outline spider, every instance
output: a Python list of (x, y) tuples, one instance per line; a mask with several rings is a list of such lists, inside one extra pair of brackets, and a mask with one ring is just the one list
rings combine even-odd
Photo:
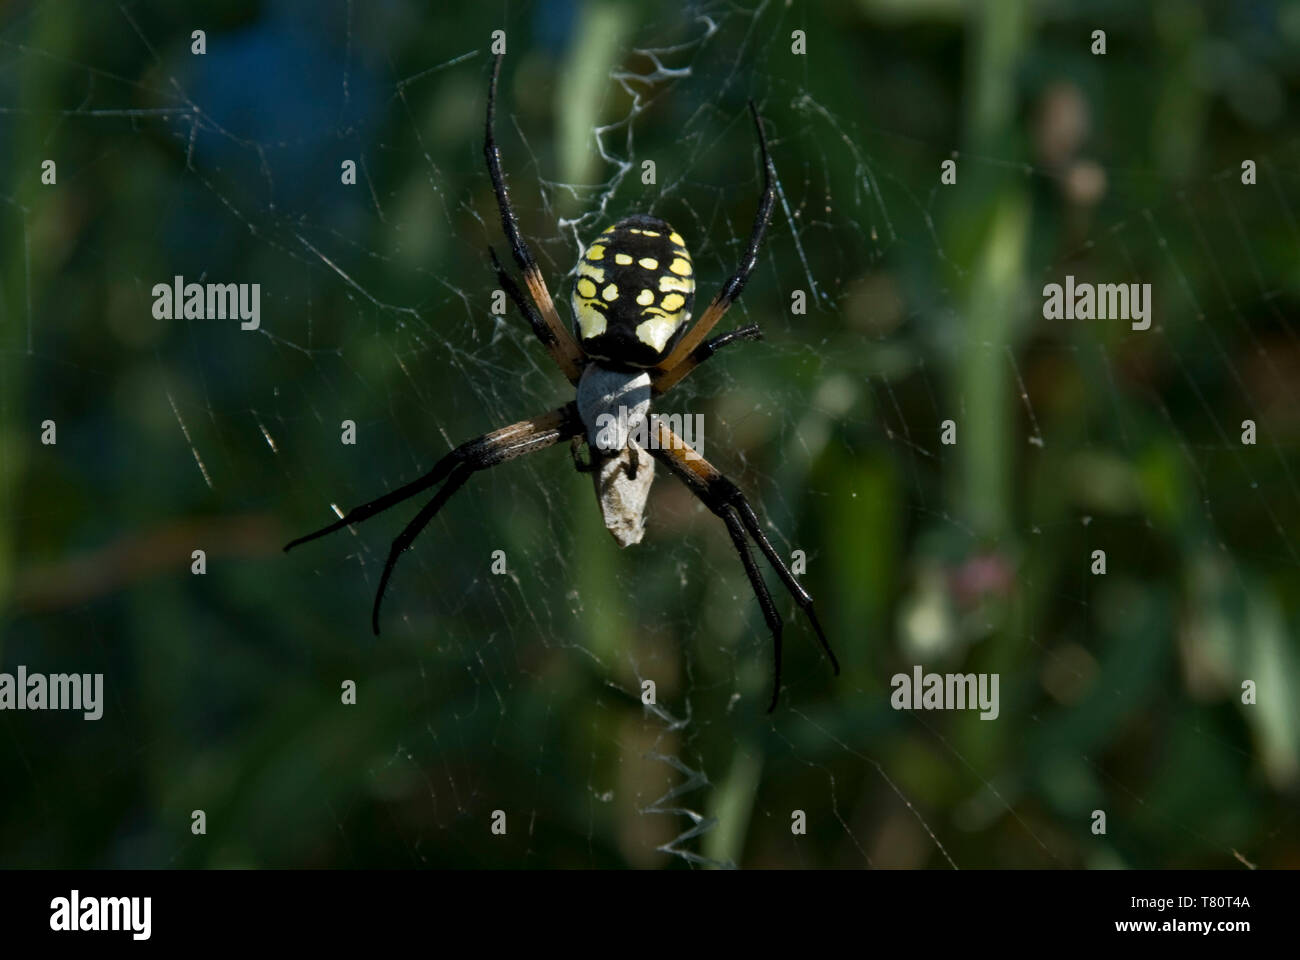
[[(505, 234), (527, 290), (528, 299), (488, 246), (498, 280), (561, 371), (576, 388), (576, 399), (553, 411), (502, 428), (464, 443), (440, 459), (427, 474), (348, 512), (332, 524), (286, 544), (285, 551), (374, 516), (442, 482), (441, 487), (394, 540), (381, 575), (372, 612), (372, 628), (378, 636), (380, 606), (396, 561), (472, 474), (568, 440), (576, 469), (591, 473), (606, 526), (621, 547), (637, 543), (642, 539), (644, 510), (657, 459), (725, 524), (774, 640), (774, 679), (769, 714), (775, 709), (780, 695), (783, 623), (745, 538), (750, 536), (808, 618), (837, 676), (840, 668), (815, 613), (812, 597), (802, 588), (761, 529), (758, 517), (739, 488), (699, 455), (658, 418), (649, 418), (649, 405), (726, 344), (762, 338), (754, 324), (705, 339), (738, 298), (755, 265), (775, 200), (775, 172), (757, 108), (748, 101), (763, 164), (764, 187), (748, 243), (739, 265), (692, 328), (689, 323), (694, 297), (693, 266), (682, 236), (663, 220), (642, 214), (628, 217), (607, 228), (586, 250), (579, 262), (571, 301), (577, 338), (564, 326), (511, 205), (494, 134), (496, 98), (502, 56), (495, 57), (487, 97), (484, 154)], [(632, 434), (637, 425), (650, 426), (647, 443), (638, 443)], [(590, 452), (587, 462), (579, 456), (584, 443)]]

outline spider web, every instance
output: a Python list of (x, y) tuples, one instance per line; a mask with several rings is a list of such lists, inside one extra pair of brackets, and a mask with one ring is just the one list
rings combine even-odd
[[(1283, 122), (1300, 22), (1233, 17), (1194, 26), (1111, 11), (1106, 59), (1087, 53), (1092, 21), (1055, 8), (1020, 52), (1016, 115), (997, 122), (998, 74), (920, 66), (999, 56), (992, 27), (943, 11), (910, 21), (877, 4), (843, 30), (794, 4), (693, 3), (671, 13), (529, 4), (435, 20), (415, 4), (271, 3), (185, 14), (153, 4), (41, 3), (14, 11), (0, 33), (0, 124), (12, 174), (0, 198), (6, 535), (14, 604), (0, 664), (104, 672), (109, 705), (98, 724), (5, 714), (5, 865), (1026, 866), (1278, 865), (1296, 860), (1298, 515), (1296, 266), (1299, 142)], [(367, 616), (390, 543), (421, 501), (282, 556), (279, 544), (419, 475), (462, 441), (563, 404), (572, 394), (517, 315), (494, 316), (487, 245), (506, 251), (480, 152), (491, 30), (508, 31), (497, 132), (515, 207), (562, 313), (581, 246), (633, 211), (665, 217), (691, 244), (702, 299), (735, 268), (762, 185), (745, 100), (759, 104), (780, 178), (776, 213), (754, 277), (723, 327), (760, 322), (766, 340), (725, 350), (664, 400), (661, 409), (705, 416), (704, 453), (751, 496), (780, 554), (805, 556), (807, 583), (846, 670), (834, 681), (795, 605), (768, 579), (787, 624), (782, 706), (765, 716), (771, 642), (723, 527), (666, 474), (655, 485), (644, 544), (618, 552), (562, 446), (474, 476), (397, 565), (375, 640)], [(891, 710), (889, 679), (912, 669), (1000, 674), (1000, 717)], [(1153, 285), (1153, 323), (1042, 320), (1040, 289), (1065, 277)], [(188, 281), (261, 283), (261, 329), (213, 320), (151, 320), (151, 288), (180, 274)], [(1130, 93), (1152, 43), (1205, 87), (1193, 95)], [(1242, 185), (1239, 153), (1215, 149), (1212, 132), (1245, 128), (1258, 183)], [(59, 445), (37, 449), (33, 423), (58, 421)], [(38, 184), (44, 158), (58, 159), (57, 187)], [(206, 839), (187, 829), (196, 808), (214, 824)], [(192, 549), (208, 551), (209, 573), (189, 575)], [(1259, 704), (1240, 705), (1241, 680), (1258, 683)], [(957, 184), (939, 183), (942, 160), (956, 159)], [(808, 32), (809, 55), (791, 53), (793, 30)], [(190, 54), (192, 29), (206, 30), (207, 53)], [(1111, 819), (1107, 837), (1089, 830), (1096, 809)], [(342, 682), (357, 683), (357, 705), (339, 703)], [(1106, 575), (1089, 573), (1095, 549), (1107, 551)], [(1258, 444), (1241, 444), (1244, 419), (1257, 422)], [(1130, 143), (1155, 124), (1150, 151)]]

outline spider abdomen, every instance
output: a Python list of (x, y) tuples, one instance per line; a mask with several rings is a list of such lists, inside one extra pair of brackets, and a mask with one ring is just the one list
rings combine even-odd
[(640, 215), (624, 219), (605, 230), (587, 249), (579, 263), (572, 295), (575, 331), (586, 355), (611, 365), (642, 368), (653, 367), (666, 358), (687, 328), (692, 311), (694, 290), (693, 264), (682, 237), (666, 222), (650, 216)]

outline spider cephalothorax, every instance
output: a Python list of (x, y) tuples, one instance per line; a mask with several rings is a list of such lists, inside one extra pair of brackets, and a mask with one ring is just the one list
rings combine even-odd
[[(812, 600), (771, 545), (744, 493), (660, 421), (648, 421), (650, 404), (726, 344), (761, 336), (753, 324), (705, 339), (741, 293), (754, 267), (775, 200), (775, 174), (757, 109), (749, 102), (763, 164), (764, 189), (749, 241), (736, 271), (727, 279), (693, 327), (690, 323), (695, 283), (693, 268), (683, 237), (661, 219), (642, 215), (629, 217), (608, 228), (589, 245), (578, 265), (572, 298), (574, 336), (561, 320), (548, 288), (519, 228), (502, 173), (493, 130), (497, 84), (502, 58), (497, 56), (489, 85), (484, 152), (503, 227), (528, 297), (490, 250), (500, 284), (527, 319), (532, 330), (576, 390), (574, 400), (549, 413), (510, 425), (468, 442), (442, 457), (427, 474), (346, 513), (334, 523), (288, 544), (285, 550), (364, 520), (442, 482), (442, 486), (394, 540), (380, 578), (372, 612), (372, 627), (378, 635), (380, 604), (398, 558), (472, 473), (567, 440), (573, 441), (575, 464), (592, 473), (606, 526), (622, 547), (642, 540), (644, 511), (656, 461), (663, 464), (724, 522), (773, 636), (774, 682), (769, 712), (776, 707), (780, 689), (783, 624), (749, 548), (752, 539), (809, 619), (837, 675), (840, 670), (814, 612)], [(638, 444), (632, 433), (649, 422), (649, 444)], [(591, 458), (583, 464), (577, 450), (585, 441)]]

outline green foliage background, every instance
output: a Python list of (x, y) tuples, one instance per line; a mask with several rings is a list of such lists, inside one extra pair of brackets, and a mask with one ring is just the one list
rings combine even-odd
[[(0, 668), (105, 673), (105, 718), (0, 712), (0, 866), (555, 866), (1286, 867), (1298, 864), (1300, 500), (1298, 282), (1300, 19), (1295, 4), (893, 2), (760, 5), (300, 3), (9, 3), (0, 21)], [(789, 600), (783, 706), (767, 717), (768, 638), (722, 527), (665, 475), (656, 486), (645, 544), (620, 553), (601, 528), (589, 487), (560, 448), (474, 478), (399, 565), (376, 641), (367, 614), (388, 543), (417, 505), (283, 556), (281, 543), (420, 473), (458, 442), (564, 402), (567, 390), (518, 317), (493, 318), (486, 244), (504, 250), (480, 153), (490, 31), (508, 30), (500, 137), (522, 223), (561, 302), (579, 240), (648, 205), (689, 237), (706, 297), (734, 265), (760, 187), (744, 103), (752, 95), (764, 113), (784, 194), (760, 266), (733, 319), (760, 322), (767, 340), (730, 349), (695, 374), (664, 406), (706, 416), (707, 455), (754, 495), (781, 551), (805, 551), (808, 584), (845, 668), (834, 681)], [(1001, 675), (1001, 717), (891, 710), (889, 677), (914, 666)], [(1154, 326), (1041, 320), (1041, 287), (1065, 277), (1153, 284)], [(154, 321), (150, 288), (175, 276), (262, 284), (262, 332), (217, 321)], [(645, 94), (632, 121), (634, 170), (613, 191), (591, 131), (633, 113), (632, 90)], [(649, 47), (682, 77), (620, 87), (612, 74), (654, 72)], [(662, 716), (640, 705), (642, 678), (656, 679)], [(811, 292), (808, 315), (790, 315), (791, 290)], [(358, 186), (338, 183), (344, 159), (360, 161)], [(357, 447), (339, 445), (341, 420), (358, 424)], [(658, 186), (640, 185), (643, 158), (656, 159)], [(487, 572), (493, 549), (507, 554), (508, 577)], [(339, 705), (342, 681), (357, 682), (358, 705)], [(939, 185), (940, 162), (953, 157), (958, 183)], [(190, 574), (193, 549), (207, 550), (207, 575)], [(507, 836), (488, 833), (495, 809), (507, 811)], [(791, 835), (791, 811), (806, 811), (809, 834)], [(39, 443), (43, 420), (57, 421), (57, 446)], [(791, 55), (791, 31), (806, 31), (808, 55)], [(1241, 184), (1242, 160), (1257, 162), (1258, 184)], [(957, 446), (938, 442), (946, 419), (957, 422)], [(41, 185), (44, 159), (57, 161), (57, 185)], [(1258, 444), (1239, 442), (1244, 419), (1256, 421)], [(1093, 30), (1106, 30), (1106, 56), (1090, 53)], [(1092, 551), (1106, 551), (1106, 575), (1090, 574)], [(627, 156), (621, 127), (606, 145)]]

